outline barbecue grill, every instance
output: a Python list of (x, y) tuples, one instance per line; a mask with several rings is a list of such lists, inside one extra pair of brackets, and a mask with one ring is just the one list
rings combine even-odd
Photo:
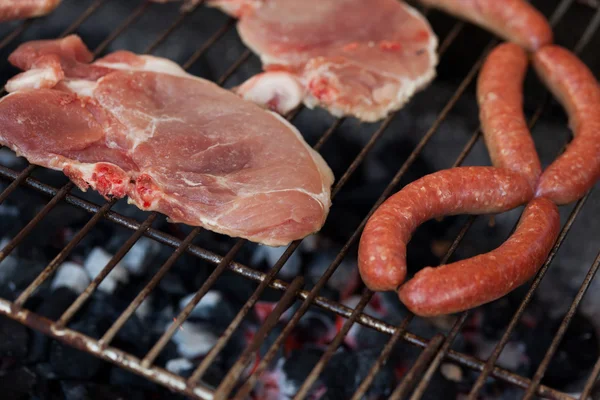
[[(441, 331), (430, 339), (411, 333), (409, 326), (414, 317), (409, 315), (396, 327), (363, 312), (374, 294), (365, 289), (358, 304), (350, 308), (320, 293), (359, 237), (368, 217), (398, 186), (408, 170), (425, 148), (476, 76), (487, 53), (499, 41), (491, 39), (438, 115), (407, 158), (398, 162), (399, 168), (365, 219), (355, 229), (344, 246), (314, 286), (307, 291), (302, 275), (288, 282), (277, 278), (277, 274), (300, 244), (300, 240), (291, 244), (272, 268), (266, 273), (234, 261), (247, 242), (238, 239), (226, 254), (220, 255), (192, 243), (202, 229), (195, 228), (183, 239), (153, 228), (152, 224), (160, 216), (149, 212), (141, 222), (110, 210), (117, 201), (108, 201), (98, 204), (72, 193), (73, 183), (55, 187), (31, 176), (38, 167), (30, 165), (19, 171), (0, 164), (0, 176), (11, 183), (0, 194), (0, 203), (4, 202), (18, 187), (26, 187), (47, 196), (50, 200), (0, 251), (0, 262), (6, 258), (60, 202), (89, 212), (90, 219), (34, 280), (12, 301), (0, 298), (0, 313), (20, 323), (73, 347), (133, 372), (170, 389), (196, 399), (244, 398), (305, 312), (314, 305), (345, 318), (344, 324), (312, 370), (306, 377), (295, 398), (304, 398), (355, 323), (386, 334), (390, 338), (352, 399), (362, 398), (397, 344), (404, 341), (423, 350), (389, 398), (421, 399), (442, 361), (450, 360), (466, 368), (479, 372), (479, 377), (472, 388), (470, 398), (476, 398), (488, 378), (501, 380), (524, 390), (524, 398), (530, 399), (537, 395), (552, 399), (575, 399), (570, 395), (540, 383), (560, 343), (600, 264), (600, 252), (593, 262), (532, 379), (496, 366), (498, 358), (591, 193), (575, 204), (547, 260), (528, 288), (526, 294), (488, 359), (482, 360), (450, 348), (471, 313), (461, 313), (447, 332)], [(215, 344), (189, 377), (184, 378), (155, 365), (155, 360), (198, 303), (224, 272), (229, 270), (259, 284)], [(143, 357), (137, 357), (111, 345), (116, 335), (184, 252), (217, 266), (163, 335)], [(69, 256), (74, 249), (99, 222), (105, 220), (129, 229), (133, 233), (89, 286), (57, 320), (50, 320), (27, 309), (25, 303)], [(82, 308), (102, 281), (142, 236), (174, 248), (173, 252), (99, 340), (69, 327), (69, 323)], [(277, 305), (217, 387), (209, 387), (201, 378), (268, 287), (281, 292)], [(587, 25), (572, 50), (579, 54), (586, 52), (600, 25), (600, 9), (593, 7), (593, 3), (580, 4), (572, 0), (555, 0), (549, 19), (555, 27), (572, 7), (587, 7)], [(301, 304), (245, 383), (239, 381), (244, 370), (280, 317), (296, 299)], [(382, 121), (344, 173), (338, 177), (332, 192), (334, 199), (402, 110)], [(151, 7), (169, 7), (142, 1), (93, 51), (100, 55), (118, 38), (126, 36), (130, 27)], [(200, 3), (192, 9), (177, 15), (164, 31), (158, 33), (145, 52), (152, 53), (195, 13), (206, 12)], [(189, 57), (182, 67), (189, 69), (216, 43), (234, 30), (234, 21), (229, 19)], [(18, 43), (24, 34), (37, 24), (44, 24), (44, 19), (15, 23), (0, 41), (0, 50)], [(444, 59), (444, 54), (466, 26), (464, 22), (455, 21), (446, 36), (440, 36), (440, 72), (452, 61)], [(73, 33), (110, 0), (95, 0), (64, 29), (63, 35)], [(253, 55), (246, 48), (215, 82), (223, 86)], [(337, 119), (322, 135), (313, 147), (318, 151), (336, 135), (342, 136), (343, 119)], [(445, 264), (453, 254), (477, 218), (473, 216), (468, 218), (442, 259)], [(475, 129), (453, 164), (460, 166), (481, 138), (481, 130)], [(595, 364), (579, 399), (588, 399), (600, 371), (600, 359)], [(528, 123), (533, 128), (551, 102), (551, 96), (547, 92)], [(292, 123), (300, 112), (315, 112), (300, 107), (286, 116)], [(71, 2), (65, 0), (62, 10)]]

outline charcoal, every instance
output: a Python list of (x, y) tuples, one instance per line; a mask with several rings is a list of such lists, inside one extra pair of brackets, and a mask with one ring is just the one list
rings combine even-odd
[(61, 385), (65, 400), (144, 400), (148, 398), (146, 393), (130, 388), (119, 386), (99, 384), (84, 382), (62, 381)]
[(13, 320), (3, 316), (0, 316), (0, 371), (7, 367), (24, 362), (28, 352), (28, 346), (29, 332), (27, 328), (21, 324)]
[(323, 354), (323, 350), (321, 348), (313, 346), (306, 346), (300, 350), (293, 351), (283, 364), (282, 369), (285, 374), (287, 380), (291, 382), (298, 389), (302, 383), (316, 364)]
[(153, 392), (158, 390), (158, 385), (144, 377), (133, 373), (124, 369), (115, 366), (110, 369), (109, 377), (108, 380), (111, 385), (119, 387), (130, 388), (135, 388), (135, 389)]
[[(341, 400), (350, 398), (367, 375), (372, 365), (379, 355), (379, 352), (369, 349), (364, 349), (356, 351), (339, 351), (335, 353), (322, 373), (321, 379), (327, 388), (327, 391), (322, 399), (325, 400)], [(371, 385), (367, 393), (367, 398), (381, 398), (388, 397), (393, 389), (394, 375), (393, 369), (387, 363), (380, 371)]]
[[(543, 383), (559, 389), (565, 388), (569, 384), (581, 378), (588, 376), (594, 364), (600, 355), (600, 345), (596, 330), (594, 326), (590, 320), (581, 314), (575, 314), (568, 327), (555, 355), (552, 359), (544, 376)], [(562, 319), (559, 319), (551, 331), (556, 332), (559, 324)], [(534, 359), (534, 364), (539, 365), (540, 360)]]
[[(64, 344), (57, 341), (52, 341), (50, 345), (49, 360), (57, 377), (63, 379), (90, 379), (95, 377), (105, 363), (97, 357)], [(87, 335), (93, 337), (98, 335), (98, 329), (91, 319), (86, 321), (81, 321), (71, 324), (70, 328)]]
[[(217, 329), (221, 328), (224, 329), (235, 316), (237, 311), (228, 299), (224, 295), (222, 292), (215, 290), (211, 290), (206, 293), (192, 311), (189, 320), (194, 321), (203, 321), (212, 323)], [(180, 300), (179, 305), (180, 311), (184, 308), (195, 294), (194, 292)]]
[(0, 391), (2, 399), (13, 400), (25, 400), (30, 399), (37, 379), (36, 374), (30, 369), (24, 366), (19, 368), (3, 372), (0, 376)]

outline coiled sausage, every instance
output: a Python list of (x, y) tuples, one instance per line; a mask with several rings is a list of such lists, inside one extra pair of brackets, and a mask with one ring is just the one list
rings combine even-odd
[(553, 38), (552, 29), (544, 16), (526, 1), (522, 0), (419, 0), (424, 5), (442, 10), (455, 16), (466, 20), (490, 31), (500, 37), (517, 44), (530, 51), (534, 51), (545, 45), (552, 43)]
[(558, 235), (560, 224), (560, 220), (557, 207), (552, 201), (544, 198), (536, 198), (528, 204), (513, 235), (497, 249), (485, 254), (435, 268), (427, 267), (420, 271), (399, 289), (399, 299), (414, 313), (421, 316), (434, 316), (462, 311), (497, 299), (529, 280), (538, 270), (548, 255)]
[(514, 208), (529, 201), (533, 196), (533, 190), (526, 179), (513, 171), (492, 167), (458, 167), (433, 173), (411, 183), (385, 201), (370, 218), (366, 225), (360, 240), (358, 258), (359, 271), (364, 282), (371, 290), (378, 291), (395, 290), (404, 281), (406, 273), (406, 246), (417, 226), (429, 219), (448, 215), (497, 213)]
[(523, 175), (535, 189), (541, 172), (541, 164), (523, 112), (523, 84), (528, 64), (527, 52), (514, 43), (505, 43), (496, 47), (487, 58), (478, 77), (477, 90), (477, 97), (480, 110), (480, 119), (485, 142), (494, 166), (510, 169)]
[(578, 57), (569, 51), (559, 46), (546, 46), (533, 55), (533, 64), (536, 72), (567, 111), (570, 125), (574, 138), (568, 146), (565, 152), (554, 161), (542, 174), (536, 192), (536, 196), (547, 197), (559, 205), (570, 203), (582, 197), (597, 181), (600, 177), (600, 87), (594, 75)]

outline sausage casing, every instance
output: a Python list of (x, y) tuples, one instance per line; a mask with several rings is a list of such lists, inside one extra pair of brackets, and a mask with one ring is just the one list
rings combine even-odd
[(527, 281), (537, 272), (549, 253), (558, 235), (560, 224), (560, 220), (557, 207), (552, 201), (544, 198), (536, 198), (527, 205), (515, 231), (507, 241), (491, 252), (435, 268), (427, 267), (420, 271), (400, 288), (399, 293), (400, 300), (414, 313), (421, 316), (433, 316), (458, 312), (492, 301), (501, 297)]
[(358, 258), (359, 271), (364, 282), (371, 290), (378, 291), (396, 290), (399, 285), (403, 283), (406, 275), (406, 246), (410, 239), (414, 230), (422, 223), (430, 219), (448, 215), (497, 213), (514, 208), (529, 201), (533, 196), (533, 190), (525, 178), (513, 171), (492, 167), (458, 167), (433, 173), (411, 183), (385, 201), (370, 218), (366, 225), (360, 240)]
[(569, 122), (574, 138), (568, 146), (565, 152), (561, 155), (542, 173), (536, 192), (536, 196), (547, 197), (559, 205), (570, 203), (582, 197), (597, 181), (600, 177), (600, 85), (592, 73), (582, 61), (574, 54), (560, 46), (546, 46), (533, 55), (533, 66), (540, 77), (566, 110), (569, 117)]

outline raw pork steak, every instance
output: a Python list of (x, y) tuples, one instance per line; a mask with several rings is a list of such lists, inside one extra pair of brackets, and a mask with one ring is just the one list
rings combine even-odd
[(61, 0), (0, 0), (0, 21), (4, 21), (29, 18), (45, 15), (51, 12), (60, 4)]
[(0, 142), (36, 164), (62, 171), (84, 190), (89, 186), (108, 197), (129, 196), (129, 201), (144, 210), (157, 210), (169, 216), (172, 221), (202, 226), (215, 231), (270, 245), (283, 245), (320, 229), (328, 213), (333, 175), (323, 159), (306, 144), (296, 129), (276, 114), (268, 112), (205, 80), (190, 75), (169, 60), (119, 51), (91, 63), (92, 55), (76, 35), (59, 40), (30, 42), (20, 46), (8, 59), (25, 72), (12, 79), (6, 86), (10, 94), (0, 100)]
[(437, 39), (427, 21), (414, 9), (398, 0), (212, 0), (208, 3), (240, 19), (237, 26), (239, 34), (246, 45), (261, 57), (266, 73), (255, 76), (238, 88), (238, 92), (246, 98), (284, 113), (294, 108), (302, 101), (309, 107), (322, 106), (336, 116), (351, 115), (366, 121), (375, 121), (402, 107), (416, 91), (428, 84), (435, 77)]

